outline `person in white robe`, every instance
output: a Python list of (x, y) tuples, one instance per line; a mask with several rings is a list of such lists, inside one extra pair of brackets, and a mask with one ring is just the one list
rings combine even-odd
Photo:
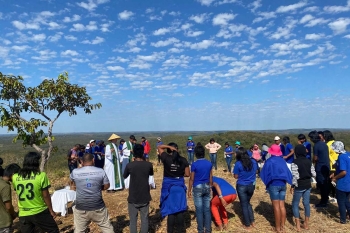
[(105, 154), (105, 162), (104, 169), (108, 178), (110, 182), (110, 188), (106, 191), (109, 192), (115, 192), (115, 191), (123, 188), (122, 176), (121, 175), (120, 162), (119, 164), (120, 157), (117, 144), (118, 139), (121, 137), (115, 134), (112, 134), (108, 140), (110, 142), (106, 145)]

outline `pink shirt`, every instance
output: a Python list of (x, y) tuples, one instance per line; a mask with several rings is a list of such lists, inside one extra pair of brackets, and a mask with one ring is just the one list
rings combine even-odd
[(217, 153), (217, 152), (221, 147), (221, 145), (215, 142), (213, 144), (209, 143), (205, 145), (205, 148), (209, 150), (209, 153)]

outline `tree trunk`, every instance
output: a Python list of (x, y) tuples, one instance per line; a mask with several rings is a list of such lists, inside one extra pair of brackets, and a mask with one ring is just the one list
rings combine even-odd
[(39, 153), (41, 154), (41, 158), (40, 169), (42, 171), (44, 171), (44, 167), (45, 167), (47, 161), (46, 156), (46, 151), (42, 149), (38, 146), (35, 144), (30, 145)]
[(44, 162), (43, 167), (40, 168), (42, 172), (43, 170), (44, 169), (46, 164), (50, 157), (53, 150), (52, 137), (52, 130), (54, 122), (55, 121), (50, 121), (49, 124), (48, 132), (48, 136), (47, 137), (49, 146), (46, 158), (45, 159), (45, 164)]

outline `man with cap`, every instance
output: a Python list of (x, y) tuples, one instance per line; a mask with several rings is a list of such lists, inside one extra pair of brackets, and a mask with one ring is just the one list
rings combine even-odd
[(275, 144), (280, 146), (281, 151), (284, 155), (285, 151), (285, 148), (283, 144), (282, 142), (281, 144), (281, 140), (279, 136), (275, 136), (274, 139)]
[(94, 154), (94, 151), (95, 147), (94, 149), (95, 144), (95, 140), (90, 140), (88, 144), (86, 145), (85, 152), (86, 153)]
[(145, 137), (141, 137), (141, 143), (144, 147), (144, 159), (145, 161), (149, 161), (149, 154), (151, 150), (151, 149), (150, 145), (148, 141)]
[[(156, 148), (158, 148), (158, 146), (163, 145), (163, 143), (160, 136), (159, 138), (158, 136), (156, 144)], [(158, 159), (158, 165), (160, 165), (161, 161), (161, 159), (158, 149), (156, 150)]]
[(113, 133), (108, 140), (110, 142), (106, 145), (105, 154), (105, 164), (104, 168), (107, 175), (108, 179), (110, 182), (110, 186), (107, 190), (107, 192), (115, 192), (115, 191), (123, 188), (123, 185), (121, 175), (120, 162), (119, 164), (120, 158), (117, 143), (118, 139), (121, 137)]
[(336, 185), (336, 196), (339, 210), (340, 214), (340, 224), (346, 224), (347, 215), (350, 216), (350, 153), (345, 150), (344, 144), (340, 141), (336, 141), (332, 143), (332, 148), (338, 155), (339, 153), (338, 159), (336, 163), (336, 173), (331, 175), (330, 177), (332, 180), (332, 184)]
[(188, 159), (188, 163), (191, 165), (194, 161), (194, 154), (195, 142), (194, 144), (192, 136), (189, 136), (188, 139), (186, 146), (187, 147)]

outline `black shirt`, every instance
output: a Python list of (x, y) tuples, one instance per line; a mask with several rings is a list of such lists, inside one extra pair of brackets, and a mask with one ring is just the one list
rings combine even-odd
[(301, 157), (297, 158), (292, 162), (298, 166), (299, 179), (298, 180), (298, 187), (294, 188), (297, 190), (301, 190), (310, 189), (311, 187), (311, 180), (312, 176), (311, 169), (312, 164), (310, 160), (305, 157)]
[(326, 143), (322, 141), (320, 141), (316, 143), (315, 142), (313, 150), (315, 156), (316, 155), (318, 160), (317, 161), (315, 167), (316, 172), (319, 172), (329, 170), (330, 163), (329, 160), (329, 151), (328, 147)]
[(184, 177), (186, 167), (189, 167), (189, 163), (188, 162), (185, 158), (181, 156), (179, 157), (180, 163), (178, 164), (174, 164), (173, 161), (173, 156), (165, 152), (163, 152), (160, 157), (161, 157), (161, 161), (163, 162), (164, 168), (164, 177), (173, 177), (171, 178), (180, 177)]
[(130, 179), (129, 192), (128, 201), (129, 203), (140, 204), (145, 204), (151, 201), (150, 189), (149, 182), (149, 176), (152, 176), (154, 174), (153, 169), (153, 167), (151, 163), (146, 161), (133, 161), (127, 165), (124, 172), (123, 177), (126, 178), (130, 175)]

